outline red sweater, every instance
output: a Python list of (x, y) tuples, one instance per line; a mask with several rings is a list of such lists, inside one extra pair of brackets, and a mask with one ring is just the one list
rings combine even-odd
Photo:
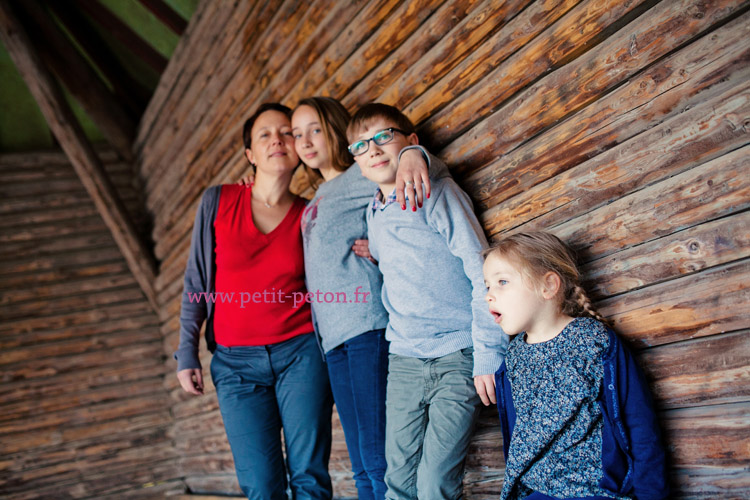
[(216, 259), (214, 331), (217, 344), (229, 347), (274, 344), (313, 330), (309, 303), (298, 298), (305, 296), (304, 263), (300, 219), (305, 206), (304, 199), (297, 198), (279, 225), (266, 235), (256, 228), (252, 218), (251, 189), (235, 185), (223, 185), (218, 210), (214, 224), (216, 241)]

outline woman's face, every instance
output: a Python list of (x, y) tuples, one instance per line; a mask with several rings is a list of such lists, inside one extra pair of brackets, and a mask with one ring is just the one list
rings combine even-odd
[(294, 169), (300, 162), (294, 148), (294, 139), (292, 135), (291, 124), (288, 118), (284, 113), (273, 110), (269, 110), (262, 113), (256, 120), (251, 130), (251, 148), (246, 151), (247, 157), (256, 167), (256, 173), (264, 172), (269, 173), (285, 173)]
[(292, 117), (292, 130), (294, 138), (294, 144), (296, 152), (303, 163), (310, 167), (315, 169), (326, 168), (330, 166), (330, 160), (324, 132), (323, 131), (323, 126), (316, 110), (310, 106), (306, 105), (302, 105), (295, 110)]

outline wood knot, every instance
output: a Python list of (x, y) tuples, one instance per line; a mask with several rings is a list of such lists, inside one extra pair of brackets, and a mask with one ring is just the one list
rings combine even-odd
[(691, 241), (688, 245), (688, 251), (693, 254), (698, 252), (700, 250), (700, 246), (699, 242), (695, 241)]

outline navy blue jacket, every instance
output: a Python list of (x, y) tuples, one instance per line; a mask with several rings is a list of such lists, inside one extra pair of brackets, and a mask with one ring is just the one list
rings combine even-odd
[[(612, 330), (608, 328), (609, 346), (602, 358), (604, 368), (603, 389), (599, 398), (599, 402), (603, 417), (602, 438), (602, 462), (603, 476), (599, 485), (613, 494), (631, 496), (638, 500), (660, 500), (668, 498), (669, 490), (667, 482), (666, 459), (656, 416), (645, 379), (633, 356)], [(506, 375), (506, 363), (495, 373), (497, 402), (502, 427), (504, 455), (507, 461), (509, 446), (516, 418), (510, 383)]]

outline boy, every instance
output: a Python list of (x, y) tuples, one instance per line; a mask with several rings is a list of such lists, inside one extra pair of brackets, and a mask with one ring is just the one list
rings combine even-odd
[(395, 199), (396, 172), (399, 152), (406, 146), (419, 144), (413, 125), (397, 108), (373, 102), (359, 109), (348, 126), (349, 147), (364, 176), (378, 184), (373, 203), (367, 210), (369, 248), (383, 275), (382, 301), (389, 315), (386, 337), (390, 342), (389, 369), (386, 399), (386, 481), (389, 499), (429, 499), (461, 497), (463, 464), (481, 399), (485, 406), (494, 401), (494, 374), (501, 364), (508, 341), (507, 335), (499, 335), (484, 304), (485, 286), (483, 280), (481, 251), (488, 245), (474, 213), (470, 199), (450, 177), (432, 180), (431, 197), (417, 214), (402, 211)]

